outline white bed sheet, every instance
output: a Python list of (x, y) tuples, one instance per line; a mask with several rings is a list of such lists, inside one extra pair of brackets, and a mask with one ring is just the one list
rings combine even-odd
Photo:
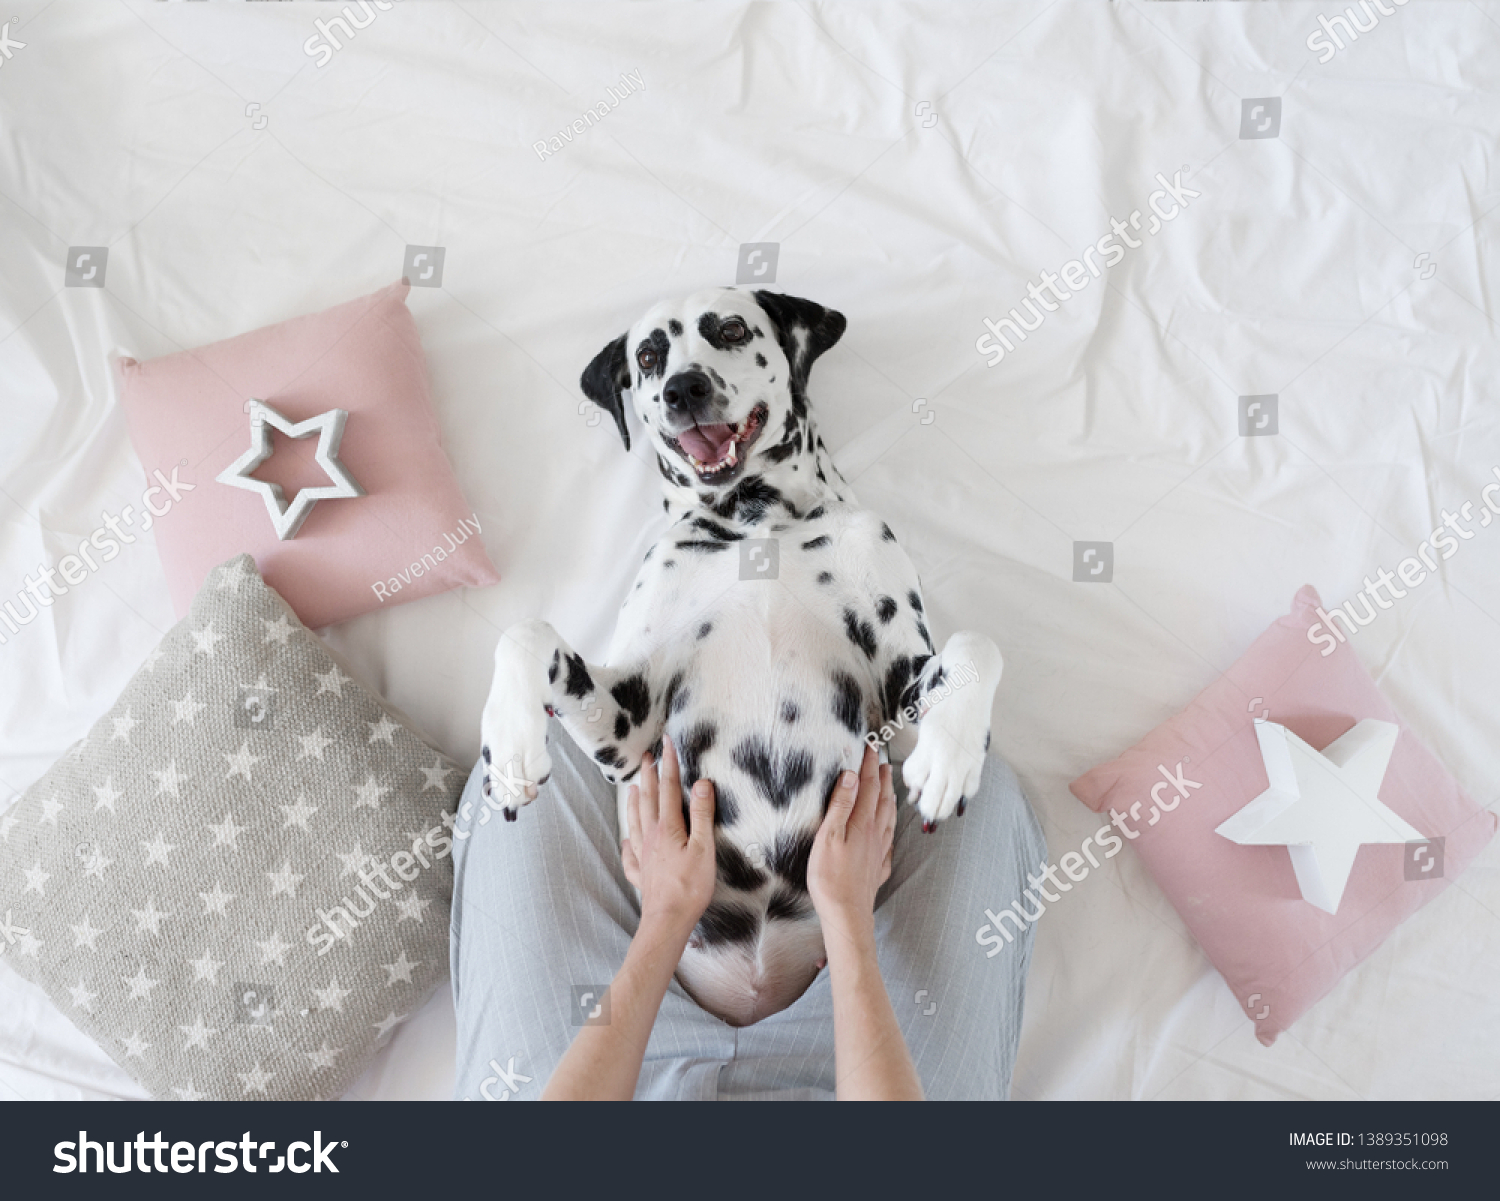
[[(1008, 659), (994, 714), (995, 747), (1020, 773), (1056, 855), (1098, 823), (1066, 790), (1069, 779), (1129, 745), (1208, 683), (1311, 581), (1334, 603), (1407, 554), (1500, 466), (1495, 318), (1500, 11), (1493, 5), (1407, 5), (1322, 65), (1306, 44), (1318, 5), (733, 6), (404, 4), (381, 13), (320, 68), (303, 47), (339, 6), (17, 3), (0, 100), (0, 600), (139, 493), (141, 476), (111, 386), (107, 355), (168, 353), (352, 298), (398, 278), (406, 243), (446, 247), (443, 287), (411, 291), (448, 448), (504, 583), (390, 609), (329, 630), (328, 639), (451, 755), (470, 759), (498, 631), (521, 617), (546, 616), (586, 655), (603, 654), (614, 606), (661, 521), (651, 464), (580, 413), (576, 377), (591, 355), (657, 296), (732, 281), (739, 243), (779, 242), (778, 288), (838, 307), (850, 331), (814, 371), (811, 393), (826, 439), (863, 502), (885, 515), (919, 565), (938, 638), (964, 626), (989, 631)], [(1496, 846), (1268, 1050), (1137, 859), (1125, 853), (1050, 910), (1039, 929), (1014, 1095), (1021, 1098), (1471, 1098), (1500, 1093), (1500, 846)], [(158, 558), (141, 542), (0, 648), (0, 804), (19, 793), (99, 716), (173, 619)], [(1500, 531), (1468, 541), (1435, 579), (1359, 634), (1356, 649), (1393, 702), (1482, 805), (1500, 792)], [(0, 1098), (135, 1097), (140, 1089), (0, 958)], [(1055, 271), (1177, 173), (1200, 197), (991, 368), (973, 344), (1043, 270)], [(452, 1005), (445, 992), (398, 1035), (351, 1096), (445, 1098), (453, 1077)], [(533, 151), (631, 73), (644, 85), (545, 160)], [(106, 288), (62, 288), (68, 245), (109, 246)], [(1279, 436), (1239, 438), (1236, 397), (1279, 393)], [(1114, 543), (1112, 585), (1071, 582), (1074, 540)], [(1281, 97), (1280, 137), (1240, 139), (1241, 99)]]

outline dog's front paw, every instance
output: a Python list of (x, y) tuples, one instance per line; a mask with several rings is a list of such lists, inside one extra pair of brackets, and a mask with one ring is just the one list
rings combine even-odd
[(539, 787), (551, 775), (552, 763), (547, 744), (547, 702), (522, 674), (507, 671), (503, 663), (497, 662), (496, 676), (481, 719), (482, 754), (486, 767), (483, 791), (488, 805), (500, 807), (506, 820), (514, 821), (520, 808), (535, 798)]
[(941, 821), (956, 813), (962, 814), (968, 798), (977, 793), (984, 763), (987, 730), (980, 728), (968, 730), (961, 721), (942, 721), (937, 710), (933, 710), (920, 723), (916, 747), (903, 766), (903, 778), (908, 791), (908, 802), (917, 806), (923, 819), (923, 830), (930, 832)]

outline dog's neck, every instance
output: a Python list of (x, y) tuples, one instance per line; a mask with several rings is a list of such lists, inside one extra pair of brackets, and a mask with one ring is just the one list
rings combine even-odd
[(711, 514), (716, 520), (753, 527), (772, 517), (802, 518), (820, 506), (852, 500), (852, 492), (819, 435), (816, 423), (804, 402), (800, 413), (790, 418), (774, 442), (767, 436), (765, 449), (776, 451), (779, 462), (762, 452), (752, 456), (742, 476), (731, 483), (713, 487), (696, 480), (658, 455), (658, 466), (661, 471), (666, 511), (675, 520), (692, 513)]

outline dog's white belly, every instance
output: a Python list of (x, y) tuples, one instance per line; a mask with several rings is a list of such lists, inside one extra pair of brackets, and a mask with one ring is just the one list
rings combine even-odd
[(620, 665), (649, 661), (651, 678), (671, 694), (665, 726), (682, 759), (684, 789), (701, 776), (715, 781), (719, 880), (713, 901), (682, 962), (678, 976), (701, 1003), (733, 1023), (747, 1024), (787, 1006), (807, 988), (823, 956), (822, 936), (806, 890), (806, 858), (840, 769), (859, 766), (865, 731), (879, 724), (878, 683), (869, 659), (845, 634), (841, 616), (856, 568), (831, 545), (802, 549), (842, 521), (795, 522), (781, 529), (778, 570), (755, 574), (759, 559), (732, 542), (725, 550), (681, 549), (681, 532), (664, 537), (643, 570), (646, 583), (622, 610)]

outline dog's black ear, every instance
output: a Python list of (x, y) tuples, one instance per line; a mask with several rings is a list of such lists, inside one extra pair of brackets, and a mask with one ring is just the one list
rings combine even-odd
[(755, 298), (773, 323), (778, 341), (790, 365), (792, 374), (791, 384), (794, 395), (803, 393), (812, 363), (839, 340), (846, 328), (846, 320), (841, 313), (805, 299), (767, 291), (754, 291)]
[(630, 387), (631, 379), (626, 349), (627, 335), (622, 335), (603, 348), (587, 366), (580, 377), (580, 385), (585, 396), (612, 415), (622, 438), (626, 450), (630, 450), (630, 440), (624, 412), (622, 392)]

